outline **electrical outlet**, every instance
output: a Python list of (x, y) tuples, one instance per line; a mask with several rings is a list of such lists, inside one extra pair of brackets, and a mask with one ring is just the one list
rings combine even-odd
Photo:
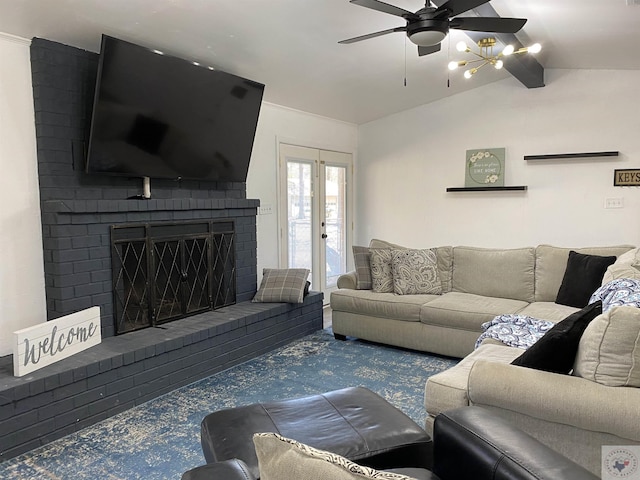
[(272, 205), (263, 205), (258, 208), (258, 215), (268, 215), (273, 214), (273, 209)]
[(613, 197), (611, 198), (606, 198), (604, 207), (605, 209), (609, 209), (624, 208), (624, 204), (623, 199), (622, 197)]

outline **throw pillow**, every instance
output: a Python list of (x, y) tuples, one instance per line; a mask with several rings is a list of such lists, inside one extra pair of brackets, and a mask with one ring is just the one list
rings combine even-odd
[(371, 257), (370, 258), (371, 273), (372, 279), (372, 288), (374, 292), (381, 293), (389, 293), (394, 291), (393, 285), (392, 264), (392, 249), (382, 249), (370, 248)]
[(602, 256), (582, 254), (570, 250), (566, 270), (556, 298), (556, 303), (579, 308), (586, 306), (592, 294), (601, 284), (605, 272), (609, 265), (613, 264), (616, 260), (616, 256)]
[(437, 257), (435, 249), (424, 249), (420, 250), (408, 249), (401, 250), (392, 250), (392, 272), (394, 291), (398, 295), (417, 294), (442, 294), (442, 289), (437, 266)]
[(611, 309), (591, 322), (583, 334), (580, 341), (574, 367), (574, 375), (608, 386), (619, 386), (640, 387), (640, 309), (632, 306), (619, 306)]
[(602, 313), (602, 303), (598, 300), (579, 311), (575, 312), (559, 322), (521, 355), (511, 362), (511, 364), (545, 371), (566, 374), (570, 372), (573, 366), (581, 336), (589, 323), (595, 318)]
[(306, 284), (310, 270), (298, 268), (284, 269), (273, 269), (265, 268), (263, 271), (263, 276), (260, 287), (253, 298), (252, 302), (265, 302), (303, 303)]
[(370, 261), (371, 254), (368, 247), (354, 246), (352, 248), (354, 259), (354, 263), (356, 271), (356, 289), (372, 289), (372, 281)]
[(416, 480), (404, 475), (390, 472), (382, 472), (369, 467), (360, 466), (339, 455), (317, 449), (274, 433), (258, 433), (253, 436), (261, 480), (324, 480), (328, 479), (337, 480), (361, 480), (365, 478), (373, 478), (381, 480)]

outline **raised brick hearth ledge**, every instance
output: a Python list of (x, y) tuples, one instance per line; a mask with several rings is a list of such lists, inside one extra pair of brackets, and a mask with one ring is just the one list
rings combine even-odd
[(301, 305), (243, 302), (216, 310), (199, 314), (162, 325), (104, 339), (101, 344), (20, 378), (13, 376), (12, 356), (0, 357), (0, 461), (13, 457), (71, 433), (173, 390), (262, 354), (322, 328), (323, 295), (312, 291)]

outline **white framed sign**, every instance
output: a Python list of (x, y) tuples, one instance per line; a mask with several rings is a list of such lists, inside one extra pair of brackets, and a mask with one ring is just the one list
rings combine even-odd
[(75, 354), (88, 348), (101, 343), (100, 307), (96, 306), (31, 327), (14, 332), (13, 364), (14, 368), (14, 376), (20, 377)]

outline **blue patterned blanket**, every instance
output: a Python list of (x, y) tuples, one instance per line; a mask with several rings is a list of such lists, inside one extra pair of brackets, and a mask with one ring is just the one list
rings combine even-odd
[[(497, 340), (509, 346), (527, 349), (546, 333), (556, 323), (531, 317), (526, 315), (512, 314), (497, 315), (493, 320), (481, 324), (483, 332), (476, 341), (475, 348), (478, 348), (483, 340), (489, 338)], [(611, 281), (597, 289), (590, 298), (589, 304), (599, 300), (602, 302), (603, 313), (616, 306), (630, 306), (640, 308), (640, 280), (623, 278)]]

